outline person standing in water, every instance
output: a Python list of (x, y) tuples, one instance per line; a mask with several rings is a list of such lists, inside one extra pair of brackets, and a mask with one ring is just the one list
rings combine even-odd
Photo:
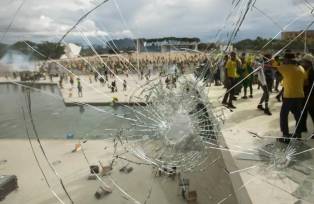
[(79, 97), (83, 97), (82, 90), (82, 86), (80, 80), (80, 78), (77, 78), (77, 83), (78, 95)]

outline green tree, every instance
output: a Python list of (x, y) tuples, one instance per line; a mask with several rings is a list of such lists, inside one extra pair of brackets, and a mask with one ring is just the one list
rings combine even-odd
[(0, 57), (1, 59), (4, 55), (8, 47), (8, 45), (0, 43)]
[(199, 44), (198, 45), (198, 50), (203, 51), (208, 51), (212, 49), (216, 49), (217, 47), (215, 43), (201, 43)]
[[(22, 53), (26, 55), (32, 54), (33, 52), (32, 48), (29, 46), (35, 47), (36, 45), (36, 43), (29, 41), (19, 41), (8, 47), (8, 49), (15, 51), (21, 52)], [(27, 45), (28, 44), (30, 45)]]
[[(258, 37), (254, 40), (248, 39), (242, 40), (234, 44), (235, 48), (239, 50), (260, 50), (263, 52), (267, 52), (279, 50), (283, 48), (290, 43), (290, 45), (286, 47), (286, 49), (290, 49), (296, 51), (303, 51), (304, 49), (304, 42), (302, 39), (298, 39), (291, 43), (289, 42), (291, 41), (277, 39), (271, 40), (273, 39), (267, 39), (260, 37)], [(308, 47), (309, 49), (314, 48), (314, 43), (308, 43)], [(264, 45), (268, 44), (267, 45), (267, 46)]]
[(40, 54), (36, 54), (37, 58), (42, 59), (42, 60), (50, 58), (53, 59), (58, 59), (65, 53), (64, 50), (64, 46), (58, 43), (54, 43), (46, 41), (47, 42), (44, 42), (39, 44), (38, 43), (36, 47), (39, 52), (45, 56), (38, 55)]

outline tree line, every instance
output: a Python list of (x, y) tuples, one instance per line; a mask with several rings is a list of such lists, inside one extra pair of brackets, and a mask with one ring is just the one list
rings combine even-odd
[[(264, 46), (272, 39), (261, 38), (263, 37), (257, 37), (257, 38), (253, 40), (251, 39), (247, 39), (239, 41), (233, 45), (233, 46), (239, 50), (261, 50), (262, 48), (262, 51), (279, 50), (285, 46), (291, 41), (287, 40), (275, 39), (265, 47)], [(292, 43), (286, 48), (289, 49), (297, 51), (303, 51), (305, 46), (304, 44), (304, 40), (300, 39), (298, 39)], [(314, 46), (314, 41), (309, 40), (307, 44), (307, 48), (309, 52), (310, 51), (313, 50)]]
[[(12, 51), (23, 54), (24, 55), (31, 56), (29, 57), (33, 60), (38, 60), (55, 59), (59, 59), (64, 53), (64, 46), (57, 43), (50, 42), (46, 41), (45, 42), (37, 43), (29, 41), (20, 41), (10, 45), (4, 44), (0, 44), (0, 58), (2, 58), (8, 51)], [(33, 48), (41, 53), (40, 54), (34, 51), (32, 48)]]

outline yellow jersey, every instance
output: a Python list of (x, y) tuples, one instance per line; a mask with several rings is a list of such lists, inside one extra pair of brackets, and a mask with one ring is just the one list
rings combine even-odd
[(272, 66), (276, 68), (278, 68), (280, 65), (280, 63), (274, 60), (272, 63)]
[(250, 61), (249, 60), (245, 60), (242, 64), (242, 73), (243, 77), (245, 77), (250, 74), (252, 68), (250, 67), (252, 66)]
[(283, 97), (286, 98), (304, 98), (304, 84), (307, 79), (307, 74), (302, 66), (300, 66), (292, 64), (283, 64), (275, 68), (282, 74), (283, 78), (283, 83), (284, 93)]
[(238, 62), (239, 61), (234, 61), (230, 59), (229, 59), (226, 64), (227, 76), (227, 77), (234, 78), (238, 78), (237, 70)]

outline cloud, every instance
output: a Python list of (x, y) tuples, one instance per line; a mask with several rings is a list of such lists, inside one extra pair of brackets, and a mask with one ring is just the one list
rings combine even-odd
[(309, 3), (310, 4), (314, 4), (314, 0), (293, 0), (293, 4), (297, 5), (298, 4), (304, 4)]
[[(178, 36), (199, 37), (204, 41), (213, 40), (218, 30), (225, 25), (224, 29), (227, 31), (232, 29), (234, 25), (235, 15), (229, 21), (225, 21), (228, 14), (232, 10), (231, 0), (122, 0), (110, 0), (85, 19), (78, 27), (89, 37), (117, 38), (132, 37), (145, 37)], [(82, 15), (91, 9), (102, 0), (68, 0), (64, 1), (58, 0), (27, 0), (22, 9), (18, 14), (10, 31), (6, 37), (4, 42), (9, 43), (23, 39), (36, 41), (51, 40), (56, 40), (62, 36)], [(255, 6), (262, 10), (271, 18), (283, 27), (296, 18), (311, 10), (305, 5), (303, 0), (259, 0)], [(255, 9), (252, 9), (240, 30), (238, 39), (249, 37), (253, 38), (259, 35), (266, 37), (271, 37), (280, 31), (278, 27), (264, 15), (259, 12)], [(8, 1), (3, 1), (0, 1), (0, 31), (3, 33), (12, 19), (16, 11), (22, 0)], [(302, 29), (313, 17), (308, 16), (301, 18), (288, 29)], [(74, 39), (79, 39), (81, 34), (78, 30), (74, 30), (72, 34), (64, 40), (71, 41)], [(222, 39), (226, 39), (226, 32), (223, 32)], [(314, 0), (308, 0), (309, 2), (314, 4)]]

